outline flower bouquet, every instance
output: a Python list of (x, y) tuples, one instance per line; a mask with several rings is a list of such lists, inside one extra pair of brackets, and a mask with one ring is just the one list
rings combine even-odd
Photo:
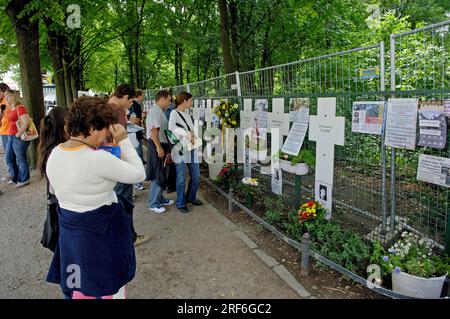
[(222, 124), (222, 128), (234, 128), (238, 127), (239, 123), (239, 107), (237, 103), (232, 104), (232, 103), (221, 98), (220, 103), (220, 104), (214, 107), (213, 112), (214, 113), (220, 118)]
[(298, 221), (301, 223), (322, 219), (324, 219), (326, 215), (326, 210), (324, 206), (318, 202), (316, 201), (308, 201), (308, 202), (302, 205), (298, 211), (297, 214)]
[(258, 180), (255, 178), (246, 177), (242, 179), (241, 184), (241, 188), (242, 192), (246, 195), (246, 199), (247, 205), (250, 208), (254, 207), (253, 206), (255, 196), (259, 194), (260, 192)]
[(230, 163), (226, 163), (221, 170), (218, 175), (217, 180), (217, 184), (227, 190), (231, 187), (235, 187), (238, 185), (239, 179), (238, 174), (237, 165)]

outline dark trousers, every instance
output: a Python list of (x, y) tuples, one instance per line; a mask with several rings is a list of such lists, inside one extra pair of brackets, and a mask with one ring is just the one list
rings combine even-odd
[(134, 206), (132, 197), (133, 195), (133, 185), (129, 184), (117, 183), (116, 187), (114, 189), (118, 198), (118, 200), (123, 206), (126, 213), (130, 215), (131, 219), (131, 228), (132, 238), (133, 242), (135, 242), (137, 238), (137, 234), (134, 228), (133, 216), (133, 212)]
[(171, 191), (175, 191), (176, 189), (176, 182), (177, 176), (175, 163), (171, 163), (169, 166), (169, 170), (168, 177), (166, 185), (167, 185), (167, 190)]

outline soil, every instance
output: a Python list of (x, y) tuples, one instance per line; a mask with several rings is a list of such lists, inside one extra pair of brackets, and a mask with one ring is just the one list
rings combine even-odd
[[(386, 297), (382, 296), (328, 268), (328, 270), (319, 269), (313, 261), (311, 264), (310, 274), (307, 278), (300, 275), (300, 255), (298, 251), (283, 241), (279, 239), (261, 225), (240, 209), (235, 208), (232, 214), (228, 214), (227, 207), (228, 203), (226, 199), (217, 192), (211, 191), (211, 189), (206, 183), (202, 183), (200, 187), (201, 194), (207, 201), (213, 205), (226, 217), (240, 228), (260, 247), (279, 262), (284, 265), (301, 284), (317, 298), (326, 299), (386, 299)], [(256, 209), (252, 210), (259, 216), (262, 217), (262, 212)], [(360, 227), (359, 222), (353, 221), (355, 227)]]

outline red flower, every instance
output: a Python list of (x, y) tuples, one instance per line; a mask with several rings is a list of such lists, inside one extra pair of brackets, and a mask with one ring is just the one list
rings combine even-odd
[(224, 168), (223, 171), (223, 173), (227, 173), (228, 172), (228, 168)]
[(305, 211), (302, 215), (303, 219), (307, 219), (307, 214)]
[(314, 201), (310, 201), (306, 204), (308, 204), (308, 207), (310, 207), (314, 205)]

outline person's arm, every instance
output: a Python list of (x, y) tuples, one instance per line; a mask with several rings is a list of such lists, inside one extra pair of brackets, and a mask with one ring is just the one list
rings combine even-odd
[(158, 156), (159, 158), (163, 158), (165, 155), (165, 153), (161, 145), (159, 138), (159, 134), (160, 128), (152, 128), (151, 131), (151, 137), (157, 149)]
[(21, 136), (28, 128), (30, 121), (30, 119), (28, 113), (26, 113), (26, 109), (24, 107), (21, 113), (19, 110), (19, 108), (18, 107), (17, 111), (22, 124), (20, 130), (18, 127), (18, 131), (15, 136), (18, 138), (21, 138)]
[(115, 182), (120, 182), (126, 184), (132, 184), (139, 183), (145, 180), (145, 170), (142, 161), (127, 136), (126, 130), (119, 124), (110, 126), (110, 131), (114, 138), (118, 143), (121, 149), (122, 159), (120, 159), (110, 153), (103, 151), (98, 151), (94, 160), (93, 163), (94, 168), (97, 175)]

